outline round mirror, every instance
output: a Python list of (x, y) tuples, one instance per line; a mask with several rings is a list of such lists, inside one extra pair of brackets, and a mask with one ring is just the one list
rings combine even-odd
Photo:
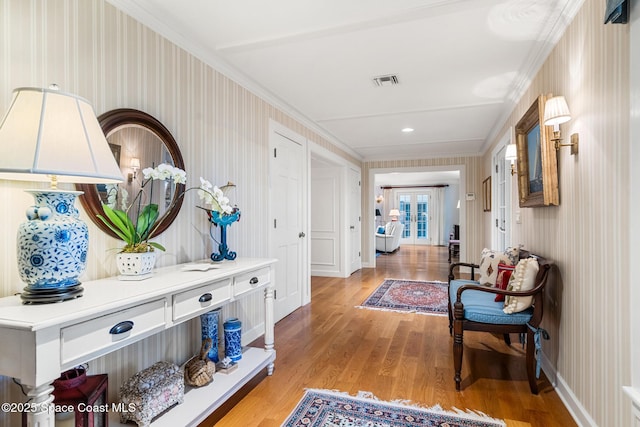
[[(166, 127), (153, 117), (141, 111), (130, 109), (117, 109), (105, 113), (97, 118), (126, 181), (116, 185), (75, 184), (77, 189), (84, 192), (80, 197), (80, 201), (90, 217), (99, 228), (113, 237), (117, 237), (96, 215), (103, 215), (102, 203), (108, 203), (118, 209), (122, 209), (123, 205), (130, 204), (140, 190), (143, 179), (142, 170), (148, 167), (154, 167), (162, 163), (167, 163), (184, 170), (184, 162), (176, 141)], [(183, 199), (180, 195), (184, 189), (184, 184), (173, 185), (164, 181), (154, 181), (146, 186), (141, 201), (143, 205), (154, 203), (158, 205), (159, 211), (158, 226), (150, 237), (158, 235), (168, 228), (179, 212)], [(138, 212), (134, 207), (128, 212), (134, 224)]]

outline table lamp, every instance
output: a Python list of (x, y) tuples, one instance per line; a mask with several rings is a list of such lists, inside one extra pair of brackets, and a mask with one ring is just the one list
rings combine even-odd
[(24, 303), (51, 303), (76, 298), (82, 295), (83, 290), (78, 279), (85, 269), (88, 245), (88, 227), (79, 217), (79, 213), (74, 204), (76, 196), (83, 192), (59, 190), (56, 183), (114, 183), (123, 181), (123, 176), (114, 158), (91, 105), (83, 98), (59, 91), (55, 85), (48, 89), (38, 88), (19, 88), (14, 90), (13, 98), (6, 114), (0, 123), (0, 179), (50, 182), (50, 189), (24, 190), (33, 195), (36, 203), (26, 210), (27, 221), (19, 226), (17, 241), (18, 268), (20, 277), (27, 285), (20, 295)]

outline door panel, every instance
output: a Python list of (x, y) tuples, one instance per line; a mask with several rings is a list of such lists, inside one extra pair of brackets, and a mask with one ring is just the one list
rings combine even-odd
[(278, 260), (276, 268), (275, 295), (274, 313), (276, 322), (291, 313), (302, 305), (302, 289), (303, 283), (302, 272), (304, 236), (303, 209), (301, 201), (306, 200), (303, 196), (302, 175), (302, 167), (304, 156), (303, 147), (294, 141), (275, 132), (271, 136), (271, 144), (272, 150), (270, 170), (272, 189), (271, 194), (273, 199), (272, 208), (272, 220), (274, 252)]
[(511, 224), (510, 218), (511, 214), (511, 164), (505, 158), (506, 147), (502, 147), (495, 155), (493, 159), (494, 169), (495, 173), (494, 178), (494, 188), (492, 188), (492, 193), (493, 197), (492, 204), (495, 208), (492, 212), (492, 217), (494, 230), (492, 234), (492, 246), (498, 250), (503, 250), (510, 244)]

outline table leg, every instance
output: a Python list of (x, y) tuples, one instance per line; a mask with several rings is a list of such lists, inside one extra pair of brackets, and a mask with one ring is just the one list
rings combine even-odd
[[(265, 344), (265, 351), (270, 352), (274, 352), (274, 288), (271, 283), (265, 290), (264, 300), (265, 306), (265, 336), (264, 340)], [(274, 369), (274, 363), (272, 363), (267, 366), (267, 374), (272, 376)]]
[(55, 423), (55, 413), (53, 410), (52, 404), (54, 397), (52, 393), (54, 389), (53, 385), (47, 384), (37, 387), (32, 387), (27, 394), (31, 410), (27, 412), (27, 427), (54, 427)]

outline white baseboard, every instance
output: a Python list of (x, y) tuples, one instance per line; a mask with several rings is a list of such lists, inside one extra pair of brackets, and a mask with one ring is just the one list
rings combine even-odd
[(311, 272), (311, 276), (328, 277), (332, 277), (343, 278), (345, 277), (342, 272), (338, 271), (317, 270), (312, 269)]
[(578, 399), (562, 377), (551, 363), (544, 353), (541, 353), (541, 363), (542, 369), (555, 389), (560, 398), (578, 426), (583, 427), (598, 427), (596, 423)]

